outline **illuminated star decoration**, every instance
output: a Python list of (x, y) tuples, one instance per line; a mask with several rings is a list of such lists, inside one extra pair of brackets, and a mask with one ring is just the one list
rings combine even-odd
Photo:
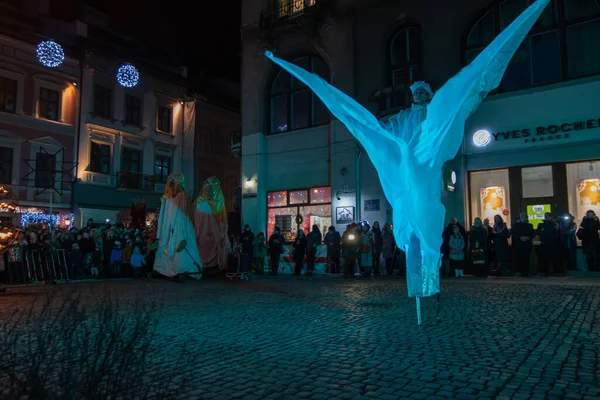
[(139, 81), (139, 72), (136, 67), (127, 63), (120, 66), (117, 73), (117, 80), (120, 85), (124, 87), (130, 88), (136, 86)]
[(51, 40), (47, 40), (40, 43), (37, 48), (37, 56), (40, 63), (47, 67), (53, 68), (61, 65), (64, 59), (64, 52), (62, 47), (57, 43)]

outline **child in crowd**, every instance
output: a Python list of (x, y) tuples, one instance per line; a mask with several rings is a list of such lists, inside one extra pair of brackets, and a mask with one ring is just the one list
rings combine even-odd
[(133, 275), (134, 279), (138, 279), (140, 277), (141, 273), (142, 265), (146, 265), (146, 261), (144, 257), (141, 253), (139, 246), (135, 246), (133, 252), (130, 259), (130, 263), (133, 270)]
[(102, 257), (103, 255), (101, 247), (97, 242), (95, 249), (92, 254), (91, 271), (91, 277), (94, 279), (98, 279), (99, 275), (99, 269), (101, 268), (102, 264)]
[(112, 250), (110, 262), (112, 271), (112, 277), (115, 278), (120, 277), (121, 266), (123, 259), (123, 254), (122, 245), (120, 241), (115, 241), (113, 250)]

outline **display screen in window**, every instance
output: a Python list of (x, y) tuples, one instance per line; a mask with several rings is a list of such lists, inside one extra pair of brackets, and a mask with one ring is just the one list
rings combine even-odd
[(310, 190), (310, 204), (316, 204), (331, 203), (331, 187), (323, 187), (321, 188), (314, 188)]

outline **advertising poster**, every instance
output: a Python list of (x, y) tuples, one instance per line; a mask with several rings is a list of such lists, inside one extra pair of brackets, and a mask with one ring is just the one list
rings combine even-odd
[(577, 214), (580, 218), (584, 216), (588, 210), (594, 210), (598, 216), (600, 213), (600, 179), (587, 179), (578, 182), (577, 189)]
[(533, 226), (534, 229), (537, 229), (539, 224), (543, 221), (545, 213), (551, 213), (551, 204), (544, 204), (542, 205), (527, 205), (527, 213), (529, 221)]
[(503, 186), (495, 186), (491, 187), (485, 187), (481, 189), (480, 196), (482, 214), (481, 216), (482, 220), (487, 218), (491, 221), (493, 221), (494, 216), (498, 214), (502, 216), (505, 209), (506, 200), (505, 202), (505, 190)]

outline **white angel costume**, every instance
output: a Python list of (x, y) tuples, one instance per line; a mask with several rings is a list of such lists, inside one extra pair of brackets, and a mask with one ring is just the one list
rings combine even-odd
[[(168, 277), (175, 277), (181, 275), (187, 275), (199, 279), (202, 275), (202, 264), (197, 245), (195, 233), (191, 217), (192, 213), (191, 204), (187, 196), (183, 175), (179, 173), (172, 173), (167, 180), (165, 194), (162, 199), (157, 230), (158, 245), (154, 267), (155, 271)], [(185, 239), (185, 246), (181, 245)]]
[[(397, 244), (407, 251), (407, 275), (408, 295), (419, 298), (436, 294), (440, 292), (439, 273), (441, 257), (442, 234), (446, 211), (441, 201), (442, 166), (445, 162), (454, 158), (463, 140), (465, 121), (477, 108), (488, 93), (498, 87), (509, 62), (525, 37), (547, 5), (550, 0), (538, 0), (526, 10), (489, 45), (480, 54), (474, 61), (446, 83), (433, 97), (429, 106), (417, 106), (401, 112), (386, 123), (380, 122), (365, 108), (318, 76), (310, 73), (295, 65), (277, 58), (270, 52), (266, 52), (266, 56), (313, 90), (334, 115), (342, 122), (365, 149), (378, 173), (386, 197), (393, 207), (394, 234)], [(423, 83), (419, 83), (412, 90), (429, 88)]]

